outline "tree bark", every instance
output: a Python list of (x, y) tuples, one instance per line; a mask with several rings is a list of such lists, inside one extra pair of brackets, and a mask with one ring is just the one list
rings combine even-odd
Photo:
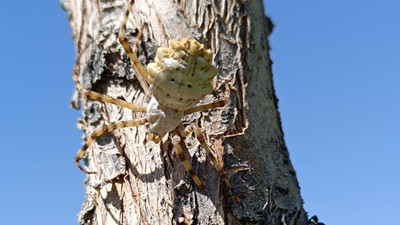
[[(89, 175), (85, 181), (86, 197), (78, 217), (79, 224), (299, 224), (309, 224), (304, 210), (299, 186), (284, 141), (273, 83), (269, 53), (268, 36), (271, 26), (264, 14), (262, 1), (238, 1), (156, 0), (152, 1), (138, 0), (134, 5), (127, 26), (128, 39), (133, 46), (141, 26), (147, 24), (138, 49), (138, 56), (144, 66), (153, 61), (158, 46), (167, 47), (169, 40), (184, 38), (196, 39), (214, 52), (214, 64), (220, 69), (214, 84), (216, 90), (200, 103), (208, 103), (223, 98), (224, 92), (220, 87), (227, 83), (231, 84), (230, 103), (224, 107), (184, 117), (185, 122), (197, 122), (207, 136), (207, 142), (228, 175), (235, 191), (242, 200), (242, 204), (238, 203), (208, 160), (203, 149), (195, 138), (189, 138), (186, 156), (201, 179), (206, 181), (206, 190), (199, 190), (174, 152), (170, 141), (165, 137), (160, 145), (146, 140), (146, 126), (119, 130), (103, 135), (89, 148), (86, 158), (88, 171), (97, 171), (97, 174)], [(83, 53), (79, 63), (79, 79), (85, 88), (144, 106), (148, 101), (135, 77), (136, 72), (118, 41), (118, 33), (128, 0), (101, 1), (79, 0), (62, 0), (62, 6), (67, 10), (77, 51)], [(74, 108), (79, 108), (79, 101), (83, 99), (83, 117), (78, 124), (84, 131), (84, 139), (88, 138), (95, 129), (112, 122), (139, 118), (144, 115), (114, 105), (82, 98), (76, 90), (71, 102)]]

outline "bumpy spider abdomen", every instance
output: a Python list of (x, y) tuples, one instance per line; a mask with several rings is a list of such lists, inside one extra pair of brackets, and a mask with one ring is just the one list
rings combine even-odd
[(153, 95), (160, 104), (178, 110), (184, 110), (193, 107), (202, 99), (213, 90), (212, 81), (218, 72), (218, 69), (212, 65), (212, 51), (204, 48), (204, 46), (195, 40), (183, 39), (179, 40), (171, 40), (169, 48), (158, 48), (155, 63), (148, 64), (147, 69), (151, 82), (150, 88)]

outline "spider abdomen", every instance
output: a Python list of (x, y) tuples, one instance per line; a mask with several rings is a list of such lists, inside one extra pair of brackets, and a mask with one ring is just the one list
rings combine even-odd
[(148, 64), (147, 69), (151, 82), (150, 88), (153, 95), (157, 100), (161, 104), (168, 107), (179, 110), (184, 110), (193, 107), (202, 99), (213, 90), (212, 81), (218, 72), (218, 69), (212, 65), (212, 51), (204, 48), (204, 46), (195, 40), (182, 39), (180, 40), (171, 40), (169, 48), (159, 48), (156, 55), (155, 63)]

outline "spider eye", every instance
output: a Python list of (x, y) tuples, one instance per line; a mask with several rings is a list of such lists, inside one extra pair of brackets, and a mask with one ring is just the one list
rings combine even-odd
[(187, 87), (190, 88), (193, 86), (190, 84), (188, 84)]
[(176, 82), (175, 81), (172, 77), (170, 81), (172, 82), (170, 83), (172, 83)]

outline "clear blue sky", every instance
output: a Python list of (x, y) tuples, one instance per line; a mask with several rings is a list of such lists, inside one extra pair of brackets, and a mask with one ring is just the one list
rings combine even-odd
[[(316, 214), (326, 225), (345, 224), (395, 224), (398, 220), (400, 197), (400, 137), (400, 90), (400, 0), (351, 0), (324, 1), (318, 0), (290, 1), (268, 0), (266, 4), (266, 12), (273, 20), (276, 26), (271, 38), (274, 77), (285, 136), (291, 158), (298, 175), (306, 210), (312, 215)], [(77, 224), (76, 217), (84, 197), (83, 180), (85, 176), (74, 165), (73, 158), (81, 144), (81, 132), (76, 127), (76, 123), (81, 114), (68, 106), (73, 89), (71, 73), (75, 55), (66, 13), (62, 11), (57, 1), (4, 1), (0, 9), (0, 50), (1, 85), (0, 92), (0, 136), (1, 140), (0, 187), (0, 217), (3, 224), (59, 224)]]

